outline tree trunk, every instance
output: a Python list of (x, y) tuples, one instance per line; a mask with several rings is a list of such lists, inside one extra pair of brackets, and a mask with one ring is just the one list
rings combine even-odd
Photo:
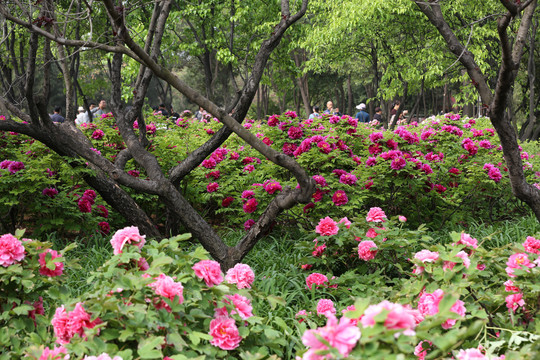
[(353, 116), (354, 100), (353, 96), (351, 78), (351, 74), (349, 73), (347, 77), (347, 87), (348, 99), (347, 114)]
[(531, 28), (529, 47), (528, 72), (529, 90), (529, 118), (525, 128), (520, 138), (522, 140), (520, 141), (531, 140), (532, 136), (534, 133), (535, 126), (537, 126), (537, 121), (535, 113), (535, 75), (536, 71), (535, 62), (535, 58), (534, 54), (536, 33), (538, 25), (538, 20), (534, 19)]

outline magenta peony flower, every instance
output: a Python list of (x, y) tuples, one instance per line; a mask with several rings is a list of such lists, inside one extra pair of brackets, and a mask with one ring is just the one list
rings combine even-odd
[(357, 326), (353, 325), (351, 320), (344, 316), (340, 319), (339, 323), (334, 315), (330, 314), (327, 318), (327, 322), (326, 326), (316, 329), (306, 330), (302, 337), (302, 343), (309, 348), (302, 359), (311, 360), (324, 359), (325, 356), (317, 354), (321, 351), (328, 350), (327, 344), (336, 349), (345, 359), (356, 345), (361, 335), (360, 330)]
[(47, 188), (43, 189), (42, 194), (45, 196), (49, 196), (47, 197), (53, 198), (58, 194), (58, 190), (54, 188)]
[[(176, 282), (170, 277), (162, 273), (159, 277), (155, 278), (153, 283), (147, 285), (155, 290), (156, 295), (162, 296), (169, 299), (169, 300), (174, 301), (175, 297), (178, 297), (178, 304), (182, 304), (184, 300), (183, 293), (183, 287), (180, 282)], [(169, 311), (170, 311), (169, 307), (166, 303), (162, 305)]]
[(200, 164), (204, 167), (208, 169), (212, 169), (216, 167), (217, 163), (216, 162), (213, 158), (208, 158), (210, 159), (206, 159)]
[(367, 216), (366, 217), (366, 221), (371, 222), (385, 222), (385, 219), (387, 219), (385, 212), (380, 208), (378, 207), (372, 207), (368, 212)]
[(207, 188), (207, 192), (210, 193), (217, 191), (218, 187), (219, 189), (219, 184), (215, 182), (212, 182), (208, 184)]
[(101, 129), (96, 129), (91, 136), (94, 139), (99, 140), (103, 138), (105, 134), (104, 133)]
[(246, 199), (250, 199), (254, 197), (254, 191), (250, 190), (246, 190), (242, 192), (241, 198)]
[(270, 180), (268, 180), (264, 182), (263, 187), (268, 194), (275, 194), (273, 193), (278, 192), (282, 191), (282, 187), (278, 181)]
[(245, 320), (253, 316), (252, 311), (252, 307), (251, 303), (249, 299), (243, 296), (238, 294), (232, 295), (226, 295), (226, 298), (230, 301), (224, 300), (225, 303), (230, 304), (231, 301), (235, 309), (231, 311), (231, 315), (237, 313), (241, 318)]
[(244, 227), (245, 231), (247, 231), (255, 224), (255, 220), (251, 219), (249, 219), (244, 223)]
[(344, 190), (338, 190), (333, 194), (332, 199), (333, 203), (337, 206), (339, 206), (344, 205), (348, 203), (348, 198)]
[(24, 169), (25, 167), (24, 163), (17, 161), (13, 161), (11, 162), (10, 162), (7, 168), (11, 174), (14, 174)]
[(97, 195), (95, 191), (90, 189), (87, 189), (83, 194), (82, 198), (83, 197), (86, 197), (92, 199), (94, 201)]
[(540, 254), (540, 239), (535, 239), (534, 237), (528, 236), (523, 244), (525, 251), (530, 252), (528, 253)]
[(317, 288), (323, 285), (328, 282), (328, 278), (324, 275), (319, 273), (311, 273), (306, 279), (306, 283), (309, 289), (311, 290), (313, 285), (317, 285)]
[(257, 210), (258, 201), (254, 198), (251, 198), (244, 203), (243, 208), (244, 212), (250, 214), (248, 213), (252, 213)]
[(0, 162), (0, 169), (8, 169), (9, 165), (13, 162), (10, 160), (2, 160), (4, 161)]
[(49, 269), (46, 265), (46, 255), (50, 252), (52, 260), (62, 257), (54, 250), (48, 249), (39, 254), (39, 261), (40, 267), (39, 271), (41, 275), (52, 277), (58, 276), (62, 275), (64, 266), (63, 262), (54, 262), (55, 269)]
[(110, 226), (108, 222), (104, 221), (101, 221), (103, 222), (98, 223), (99, 232), (104, 235), (106, 235), (110, 233)]
[(25, 249), (20, 240), (19, 240), (14, 236), (10, 234), (5, 234), (0, 237), (0, 265), (6, 267), (22, 260), (25, 256)]
[(224, 350), (232, 350), (238, 347), (242, 339), (240, 335), (237, 327), (235, 323), (234, 319), (223, 317), (218, 318), (214, 319), (210, 322), (210, 330), (209, 334), (214, 338), (210, 342), (211, 344), (220, 348)]
[(254, 279), (254, 273), (250, 266), (245, 264), (238, 263), (232, 268), (227, 271), (226, 277), (226, 281), (230, 284), (237, 284), (238, 289), (247, 288), (251, 288), (251, 284), (253, 283)]
[(315, 229), (316, 233), (317, 233), (323, 236), (329, 236), (338, 234), (339, 228), (334, 220), (327, 216), (323, 219), (320, 219), (319, 223), (316, 227)]
[(324, 187), (328, 186), (326, 180), (323, 176), (319, 175), (315, 175), (312, 177), (315, 181), (316, 185), (321, 186), (319, 187)]
[(215, 285), (218, 285), (223, 282), (223, 277), (221, 271), (220, 265), (218, 262), (211, 260), (201, 260), (191, 268), (195, 271), (195, 275), (199, 278), (204, 280), (207, 286), (211, 287)]
[(114, 255), (121, 254), (123, 248), (126, 244), (130, 244), (142, 248), (145, 242), (145, 235), (140, 235), (137, 227), (131, 226), (132, 227), (127, 227), (117, 231), (113, 236), (110, 242), (114, 250)]
[(392, 159), (391, 165), (390, 165), (393, 170), (399, 170), (403, 169), (406, 165), (406, 161), (404, 158), (400, 157), (397, 158), (393, 160)]
[(140, 176), (140, 172), (137, 170), (129, 170), (127, 173), (132, 176), (134, 177), (138, 177)]
[(351, 185), (356, 185), (357, 179), (358, 178), (354, 175), (349, 173), (347, 173), (342, 175), (341, 174), (339, 182), (344, 184)]
[(506, 297), (506, 305), (509, 310), (509, 312), (514, 312), (514, 314), (519, 307), (524, 307), (525, 303), (523, 299), (523, 295), (522, 293), (518, 293), (516, 294), (511, 294)]
[(368, 240), (366, 241), (361, 241), (358, 245), (358, 252), (359, 258), (365, 261), (372, 260), (376, 256), (378, 247), (377, 246), (373, 241)]
[(222, 200), (222, 207), (229, 207), (234, 200), (234, 198), (232, 197), (227, 197)]
[(108, 213), (109, 215), (107, 208), (103, 205), (97, 205), (96, 208), (99, 215), (100, 216), (104, 218), (108, 218)]
[(92, 209), (91, 199), (87, 197), (82, 197), (78, 202), (78, 206), (80, 211), (83, 213), (91, 213)]

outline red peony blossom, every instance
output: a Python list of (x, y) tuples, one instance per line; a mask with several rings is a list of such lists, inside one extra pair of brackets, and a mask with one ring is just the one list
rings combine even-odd
[(232, 197), (227, 197), (222, 200), (222, 207), (229, 207), (234, 200), (234, 198)]
[(252, 213), (257, 210), (258, 201), (254, 198), (250, 198), (252, 199), (247, 200), (245, 204), (243, 205), (243, 209), (245, 213)]
[(108, 222), (104, 221), (103, 221), (99, 223), (98, 222), (99, 231), (101, 234), (106, 235), (110, 233), (110, 226)]
[(62, 257), (54, 250), (48, 249), (44, 252), (39, 254), (39, 261), (40, 267), (39, 271), (41, 275), (52, 277), (58, 276), (62, 275), (64, 266), (63, 262), (54, 262), (54, 269), (48, 269), (46, 262), (46, 258), (47, 254), (51, 254), (51, 260)]
[(344, 190), (339, 190), (335, 192), (332, 198), (333, 203), (337, 206), (339, 206), (344, 205), (348, 203), (348, 198)]

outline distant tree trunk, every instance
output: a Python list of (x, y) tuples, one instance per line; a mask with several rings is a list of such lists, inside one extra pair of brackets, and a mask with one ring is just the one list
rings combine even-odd
[(347, 89), (348, 97), (347, 110), (347, 114), (353, 116), (354, 100), (352, 91), (351, 74), (349, 73), (347, 77)]
[(536, 72), (534, 50), (535, 48), (535, 41), (536, 33), (538, 25), (538, 20), (534, 19), (531, 28), (529, 47), (528, 72), (529, 90), (529, 118), (526, 124), (525, 129), (519, 139), (523, 141), (528, 140), (532, 140), (532, 136), (534, 133), (534, 128), (538, 126), (536, 117), (535, 112), (535, 74)]
[[(306, 112), (307, 116), (311, 115), (312, 110), (310, 102), (309, 88), (308, 81), (308, 74), (306, 73), (297, 78), (297, 82), (305, 112)], [(295, 64), (298, 69), (303, 69), (303, 63), (306, 59), (306, 55), (305, 51), (301, 50), (294, 50), (293, 53), (293, 57)], [(299, 108), (297, 112), (299, 113)]]
[(262, 117), (262, 111), (261, 92), (261, 86), (259, 83), (259, 85), (256, 96), (256, 106), (257, 120), (260, 120)]

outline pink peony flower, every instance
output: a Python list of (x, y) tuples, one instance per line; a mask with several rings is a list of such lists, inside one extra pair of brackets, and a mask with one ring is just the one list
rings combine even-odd
[(334, 314), (336, 313), (336, 309), (334, 307), (332, 300), (326, 299), (320, 299), (317, 305), (317, 314), (319, 315), (323, 315), (327, 316), (329, 314)]
[(292, 127), (289, 128), (288, 133), (289, 138), (294, 140), (295, 139), (299, 139), (303, 137), (303, 131), (301, 128), (292, 126)]
[(48, 249), (39, 254), (39, 261), (40, 267), (39, 271), (41, 275), (52, 277), (62, 275), (63, 271), (64, 264), (61, 262), (54, 262), (54, 269), (49, 269), (46, 264), (46, 255), (51, 253), (51, 260), (62, 257), (54, 250)]
[(210, 330), (209, 335), (211, 335), (213, 339), (210, 342), (211, 344), (220, 348), (224, 350), (232, 350), (238, 347), (242, 339), (239, 334), (239, 332), (234, 320), (234, 319), (223, 317), (218, 317), (220, 318), (213, 319), (210, 324)]
[(512, 280), (506, 280), (508, 281), (504, 282), (505, 287), (505, 291), (508, 292), (520, 292), (520, 289), (516, 286), (514, 284)]
[(346, 318), (345, 316), (341, 317), (339, 323), (334, 315), (329, 315), (326, 326), (316, 329), (306, 330), (302, 337), (302, 342), (305, 346), (309, 347), (308, 351), (304, 354), (303, 359), (308, 360), (313, 360), (324, 359), (325, 355), (318, 355), (319, 351), (329, 350), (328, 345), (336, 349), (345, 359), (356, 345), (361, 336), (360, 329), (351, 323), (351, 319)]
[(336, 222), (328, 216), (323, 219), (320, 219), (319, 224), (316, 226), (315, 231), (319, 234), (323, 236), (328, 236), (335, 235), (338, 233), (339, 229)]
[(204, 280), (207, 286), (212, 287), (210, 286), (218, 285), (223, 281), (223, 277), (221, 271), (220, 265), (218, 262), (211, 260), (202, 260), (195, 264), (192, 268), (195, 272), (195, 275), (199, 278)]
[[(169, 299), (169, 300), (174, 301), (175, 297), (178, 297), (178, 304), (182, 304), (184, 300), (183, 293), (183, 287), (181, 283), (174, 282), (173, 278), (169, 277), (162, 273), (159, 277), (155, 278), (153, 283), (147, 285), (155, 290), (156, 295), (162, 296)], [(167, 309), (167, 311), (170, 311), (168, 304), (162, 303), (161, 305)]]
[(527, 252), (536, 254), (540, 254), (540, 239), (535, 239), (534, 237), (528, 236), (526, 240), (523, 244), (524, 248)]
[(374, 242), (369, 240), (364, 240), (366, 241), (361, 241), (358, 245), (358, 252), (359, 258), (365, 261), (372, 260), (376, 255), (378, 251), (378, 247), (377, 246)]
[(325, 248), (326, 250), (326, 246), (324, 243), (323, 245), (317, 246), (312, 253), (313, 256), (315, 257), (319, 257), (323, 255)]
[(489, 360), (489, 358), (484, 355), (480, 350), (475, 348), (470, 348), (472, 349), (460, 350), (459, 351), (457, 355), (457, 360)]
[(6, 267), (22, 260), (25, 256), (25, 249), (20, 240), (10, 234), (5, 234), (0, 237), (0, 265)]
[(461, 258), (465, 267), (468, 269), (470, 265), (470, 260), (468, 255), (465, 251), (461, 251), (457, 253), (456, 256), (457, 257)]
[(406, 161), (404, 158), (400, 157), (397, 158), (393, 160), (392, 159), (391, 165), (390, 165), (393, 170), (399, 170), (403, 169), (406, 165)]
[(423, 263), (436, 261), (439, 257), (439, 253), (437, 252), (433, 252), (425, 249), (415, 254), (414, 258), (422, 262)]
[(82, 197), (78, 202), (78, 204), (79, 210), (83, 213), (91, 213), (92, 209), (91, 199), (90, 201), (90, 199), (86, 197)]
[(68, 351), (65, 347), (61, 346), (56, 347), (56, 346), (52, 349), (48, 348), (50, 347), (45, 347), (42, 353), (39, 358), (39, 360), (56, 360), (69, 359)]
[(451, 244), (454, 246), (459, 245), (466, 245), (464, 246), (470, 247), (474, 249), (478, 248), (477, 239), (473, 238), (468, 234), (465, 233), (461, 233), (461, 237), (459, 241), (456, 243)]
[(434, 344), (430, 341), (428, 340), (424, 340), (419, 342), (419, 343), (415, 348), (414, 355), (418, 357), (418, 360), (424, 360), (427, 355), (427, 351), (431, 349), (431, 346)]
[(225, 303), (230, 304), (231, 301), (235, 309), (231, 311), (231, 315), (237, 313), (241, 318), (245, 320), (252, 316), (253, 316), (251, 303), (249, 299), (243, 296), (238, 294), (228, 295), (225, 297), (230, 301), (224, 300)]
[(104, 136), (104, 132), (100, 129), (96, 129), (91, 136), (94, 139), (99, 140), (103, 138)]
[(348, 203), (348, 198), (344, 190), (338, 190), (333, 194), (332, 199), (333, 203), (337, 206), (339, 206), (344, 205)]
[(506, 297), (506, 305), (509, 310), (509, 312), (514, 312), (514, 314), (519, 307), (523, 307), (525, 305), (525, 301), (523, 299), (523, 295), (522, 293), (519, 293), (515, 294), (511, 294)]
[(319, 273), (311, 273), (306, 279), (306, 284), (311, 291), (313, 284), (317, 285), (317, 287), (323, 285), (328, 282), (328, 278), (324, 275)]
[(63, 305), (55, 310), (55, 314), (51, 322), (55, 335), (57, 339), (56, 342), (62, 344), (69, 343), (71, 337), (68, 332), (68, 327), (69, 317), (65, 310)]
[(249, 231), (254, 224), (255, 224), (255, 220), (251, 219), (249, 219), (244, 223), (244, 227), (245, 231)]
[(7, 168), (11, 174), (14, 174), (24, 169), (25, 169), (25, 167), (24, 163), (17, 161), (12, 161), (8, 166)]
[[(460, 300), (458, 300), (454, 303), (450, 309), (450, 311), (455, 313), (461, 316), (462, 317), (464, 317), (466, 312), (466, 308), (464, 306), (464, 302)], [(448, 319), (442, 324), (441, 325), (443, 329), (448, 329), (452, 327), (458, 321), (455, 319)]]
[(439, 289), (431, 293), (423, 293), (420, 297), (418, 301), (418, 309), (422, 315), (426, 316), (427, 315), (436, 315), (439, 311), (439, 304), (442, 299), (444, 295), (443, 290)]
[(387, 218), (384, 212), (381, 208), (377, 207), (374, 207), (369, 210), (367, 215), (366, 217), (366, 221), (371, 222), (385, 222), (385, 218), (386, 220)]
[[(123, 359), (119, 356), (114, 356), (116, 357), (112, 358), (106, 353), (102, 353), (102, 354), (96, 357), (97, 356), (86, 356), (82, 359), (85, 360), (121, 360)], [(165, 360), (165, 358), (163, 359)]]
[(130, 244), (142, 248), (145, 243), (145, 235), (140, 235), (137, 227), (131, 226), (119, 230), (115, 233), (110, 241), (112, 246), (114, 250), (114, 255), (121, 254), (123, 248), (126, 244)]
[(252, 269), (251, 269), (249, 265), (245, 264), (238, 263), (232, 268), (228, 270), (225, 279), (230, 284), (237, 284), (238, 289), (247, 288), (251, 288), (251, 284), (253, 283), (254, 279), (254, 273)]
[(527, 254), (523, 253), (517, 253), (510, 256), (506, 264), (507, 264), (506, 273), (507, 271), (508, 276), (513, 277), (517, 277), (513, 274), (514, 269), (521, 269), (524, 265), (524, 267), (531, 268), (535, 267), (535, 264), (530, 262), (529, 258), (528, 258)]
[(56, 341), (61, 344), (69, 343), (72, 337), (77, 334), (82, 338), (86, 338), (84, 331), (85, 327), (90, 329), (101, 323), (101, 320), (98, 318), (91, 322), (91, 315), (86, 312), (81, 302), (78, 302), (73, 311), (67, 314), (63, 306), (56, 309), (55, 314), (51, 322), (57, 339)]
[(414, 333), (413, 329), (416, 327), (416, 323), (415, 316), (412, 310), (401, 305), (392, 303), (385, 300), (376, 305), (371, 305), (365, 310), (364, 315), (360, 321), (364, 327), (374, 326), (376, 322), (375, 317), (384, 310), (388, 310), (389, 312), (384, 321), (384, 325), (387, 329), (394, 330), (405, 330), (404, 335), (413, 335)]
[(222, 207), (229, 207), (234, 200), (234, 198), (232, 197), (227, 197), (222, 200)]
[(398, 216), (399, 221), (403, 223), (407, 221), (407, 218), (405, 216), (399, 215), (401, 216)]
[(278, 192), (282, 191), (282, 187), (279, 182), (272, 180), (268, 180), (264, 182), (263, 187), (265, 191), (267, 191), (268, 194), (275, 194), (273, 193)]

